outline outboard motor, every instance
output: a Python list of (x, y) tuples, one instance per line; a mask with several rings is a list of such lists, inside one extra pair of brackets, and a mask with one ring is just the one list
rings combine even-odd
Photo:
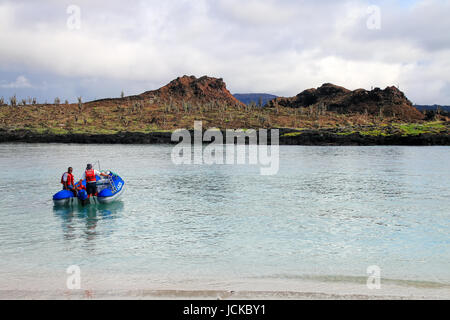
[(86, 190), (82, 189), (83, 190), (79, 190), (77, 195), (78, 199), (83, 201), (87, 199), (88, 197)]
[(82, 205), (85, 205), (88, 201), (88, 195), (86, 191), (87, 190), (82, 189), (78, 191), (77, 196), (77, 197)]

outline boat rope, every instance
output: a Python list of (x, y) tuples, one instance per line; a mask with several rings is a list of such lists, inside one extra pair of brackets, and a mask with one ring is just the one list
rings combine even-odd
[(111, 175), (108, 175), (109, 182), (111, 187), (112, 192), (114, 193), (118, 192), (117, 191), (115, 184)]

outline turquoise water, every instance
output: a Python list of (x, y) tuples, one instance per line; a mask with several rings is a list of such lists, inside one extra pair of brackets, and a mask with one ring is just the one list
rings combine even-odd
[[(450, 147), (312, 147), (292, 146), (280, 147), (280, 170), (276, 176), (260, 176), (258, 166), (242, 165), (196, 165), (174, 166), (170, 156), (172, 147), (164, 145), (108, 145), (0, 144), (0, 284), (12, 281), (14, 288), (19, 289), (31, 279), (65, 273), (67, 267), (74, 264), (89, 272), (117, 275), (123, 283), (129, 278), (147, 277), (169, 283), (172, 278), (200, 279), (205, 278), (275, 278), (286, 279), (317, 277), (351, 278), (366, 277), (367, 266), (379, 265), (385, 278), (450, 284), (450, 188)], [(126, 182), (126, 192), (121, 201), (113, 204), (82, 207), (54, 208), (50, 197), (60, 188), (59, 179), (69, 164), (74, 167), (75, 179), (79, 178), (86, 163), (100, 160), (102, 169), (109, 168), (120, 174)]]

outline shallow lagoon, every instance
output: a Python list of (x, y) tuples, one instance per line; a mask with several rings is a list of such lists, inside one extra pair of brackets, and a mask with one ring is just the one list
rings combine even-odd
[[(3, 288), (14, 290), (41, 287), (64, 288), (67, 266), (78, 265), (91, 284), (108, 279), (110, 288), (118, 288), (128, 284), (133, 288), (144, 282), (167, 287), (220, 280), (223, 288), (234, 281), (270, 279), (284, 281), (299, 279), (326, 282), (346, 281), (365, 285), (367, 266), (378, 265), (381, 269), (381, 277), (387, 281), (417, 285), (450, 285), (450, 170), (448, 166), (450, 147), (313, 147), (291, 146), (280, 147), (280, 167), (277, 176), (261, 176), (258, 165), (195, 165), (175, 166), (171, 160), (172, 145), (138, 145), (0, 144), (0, 283)], [(86, 163), (100, 160), (102, 169), (113, 169), (125, 179), (127, 189), (121, 201), (113, 204), (78, 207), (54, 208), (50, 197), (60, 188), (60, 176), (69, 165), (74, 167), (75, 179), (79, 178)]]

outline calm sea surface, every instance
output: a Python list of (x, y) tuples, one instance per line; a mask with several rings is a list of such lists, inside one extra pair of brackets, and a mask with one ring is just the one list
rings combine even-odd
[[(261, 176), (257, 165), (173, 165), (171, 159), (171, 146), (161, 145), (137, 146), (119, 145), (0, 144), (0, 287), (4, 282), (18, 290), (32, 279), (65, 273), (68, 266), (77, 265), (85, 272), (116, 275), (123, 281), (145, 277), (168, 283), (173, 278), (195, 279), (210, 278), (278, 278), (283, 279), (332, 277), (346, 279), (366, 277), (367, 266), (378, 265), (384, 278), (413, 281), (429, 281), (450, 285), (450, 147), (310, 147), (292, 146), (280, 147), (280, 170), (276, 176)], [(76, 180), (80, 177), (87, 162), (100, 160), (102, 169), (111, 169), (121, 175), (126, 183), (126, 192), (120, 202), (107, 205), (55, 208), (51, 196), (60, 189), (60, 177), (68, 166), (73, 166)]]

